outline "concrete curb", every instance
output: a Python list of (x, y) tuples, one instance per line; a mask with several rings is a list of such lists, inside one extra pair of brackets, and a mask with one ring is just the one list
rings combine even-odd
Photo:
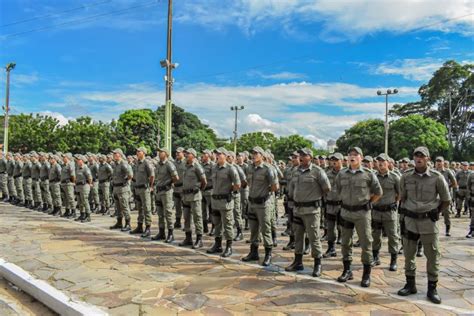
[(85, 315), (92, 315), (97, 316), (108, 315), (108, 313), (92, 305), (74, 300), (42, 280), (37, 279), (21, 268), (0, 258), (0, 275), (4, 278), (18, 287), (25, 292), (32, 296), (45, 305), (60, 315), (74, 316)]

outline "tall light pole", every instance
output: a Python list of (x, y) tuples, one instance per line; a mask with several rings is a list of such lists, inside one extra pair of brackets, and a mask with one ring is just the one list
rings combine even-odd
[(385, 112), (385, 154), (388, 155), (388, 133), (389, 129), (388, 118), (388, 95), (393, 94), (397, 94), (399, 90), (395, 89), (394, 90), (388, 89), (385, 93), (381, 93), (383, 92), (379, 90), (377, 91), (377, 95), (384, 95), (386, 103)]
[(16, 65), (16, 64), (12, 62), (8, 64), (7, 64), (5, 68), (6, 70), (6, 97), (4, 109), (5, 113), (4, 118), (4, 143), (3, 148), (4, 154), (8, 154), (8, 130), (9, 126), (8, 122), (9, 116), (9, 105), (10, 75), (10, 71), (14, 69)]
[(234, 153), (237, 154), (237, 135), (238, 111), (243, 110), (244, 110), (244, 106), (231, 106), (230, 109), (231, 111), (235, 111), (235, 118), (234, 135)]
[(166, 84), (165, 123), (165, 148), (171, 153), (172, 136), (171, 138), (172, 120), (172, 103), (171, 99), (172, 87), (174, 81), (172, 77), (172, 70), (178, 66), (178, 64), (173, 64), (172, 61), (172, 0), (168, 0), (168, 14), (167, 37), (167, 56), (165, 60), (160, 61), (161, 68), (166, 68), (166, 73), (165, 80)]

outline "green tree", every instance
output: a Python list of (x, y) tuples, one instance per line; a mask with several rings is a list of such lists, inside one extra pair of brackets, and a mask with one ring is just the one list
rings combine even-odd
[(312, 142), (299, 135), (291, 135), (286, 137), (282, 136), (278, 139), (272, 143), (271, 148), (272, 152), (274, 155), (276, 160), (280, 160), (287, 161), (289, 156), (296, 150), (303, 148), (312, 148)]
[(384, 122), (379, 119), (370, 119), (368, 120), (360, 121), (346, 131), (336, 142), (338, 151), (344, 154), (353, 146), (359, 146), (363, 151), (364, 155), (377, 155), (384, 151), (384, 134), (385, 136)]
[[(435, 72), (429, 82), (421, 86), (418, 92), (421, 100), (404, 104), (396, 104), (389, 113), (393, 116), (404, 117), (413, 114), (420, 114), (426, 117), (434, 119), (445, 125), (448, 130), (451, 124), (451, 139), (455, 158), (460, 159), (467, 154), (466, 149), (466, 140), (473, 138), (474, 128), (473, 103), (474, 101), (474, 75), (473, 77), (474, 64), (469, 64), (461, 65), (455, 61), (451, 60), (444, 63), (442, 67)], [(451, 108), (451, 121), (450, 118), (450, 106)]]
[(419, 146), (426, 146), (430, 151), (430, 153), (433, 157), (437, 155), (446, 155), (449, 149), (449, 145), (446, 136), (447, 131), (444, 125), (432, 119), (423, 117), (422, 115), (409, 115), (393, 122), (390, 127), (389, 142), (389, 152), (394, 158), (399, 159), (406, 156), (411, 157), (414, 149)]
[(156, 152), (158, 145), (158, 138), (160, 135), (160, 121), (157, 113), (149, 109), (135, 109), (133, 110), (128, 110), (121, 114), (116, 123), (116, 129), (118, 141), (119, 141), (127, 154), (134, 154), (137, 147), (144, 146), (151, 152)]
[[(273, 144), (279, 139), (273, 134), (268, 132), (254, 132), (250, 133), (242, 134), (237, 140), (237, 149), (239, 152), (244, 151), (250, 151), (253, 147), (258, 146), (262, 147), (264, 149), (272, 149)], [(233, 149), (233, 144), (229, 145), (229, 149)]]

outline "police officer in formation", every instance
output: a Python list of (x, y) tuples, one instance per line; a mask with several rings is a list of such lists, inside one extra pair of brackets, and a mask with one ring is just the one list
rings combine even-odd
[[(294, 250), (294, 261), (284, 270), (299, 271), (304, 269), (303, 256), (310, 250), (314, 261), (312, 276), (319, 277), (322, 272), (322, 260), (337, 256), (336, 243), (340, 236), (343, 267), (343, 273), (336, 279), (341, 283), (352, 279), (352, 251), (354, 236), (359, 238), (363, 268), (361, 286), (370, 287), (371, 268), (380, 264), (383, 236), (387, 237), (390, 258), (389, 271), (397, 271), (397, 255), (404, 248), (406, 284), (397, 294), (404, 296), (416, 293), (416, 256), (424, 254), (427, 259), (428, 287), (427, 297), (434, 303), (442, 303), (437, 288), (439, 268), (439, 231), (437, 222), (441, 213), (445, 218), (446, 236), (450, 236), (449, 206), (454, 194), (456, 201), (456, 217), (460, 217), (463, 207), (470, 209), (471, 221), (467, 238), (471, 238), (474, 230), (474, 163), (465, 162), (450, 164), (440, 156), (435, 159), (435, 168), (430, 167), (430, 153), (426, 147), (417, 147), (413, 153), (413, 161), (406, 157), (397, 162), (383, 153), (376, 157), (364, 156), (360, 147), (351, 147), (346, 157), (337, 152), (327, 157), (313, 157), (312, 149), (304, 148), (292, 153), (287, 165), (274, 162), (272, 153), (256, 145), (250, 153), (242, 152), (237, 155), (223, 148), (203, 151), (200, 158), (194, 149), (177, 148), (174, 161), (167, 149), (160, 148), (156, 158), (147, 157), (147, 148), (137, 148), (135, 157), (126, 157), (121, 149), (116, 149), (108, 156), (97, 154), (75, 155), (58, 153), (0, 154), (0, 192), (4, 201), (83, 222), (91, 222), (91, 213), (95, 208), (97, 213), (106, 214), (115, 208), (116, 223), (109, 228), (168, 243), (174, 242), (174, 229), (180, 228), (184, 216), (185, 239), (179, 245), (197, 249), (203, 247), (203, 234), (209, 231), (208, 222), (212, 223), (213, 244), (206, 252), (224, 257), (231, 257), (233, 242), (242, 240), (247, 222), (250, 229), (250, 250), (242, 261), (259, 261), (259, 245), (263, 243), (265, 254), (262, 265), (271, 265), (272, 249), (276, 246), (277, 192), (284, 194), (289, 242), (283, 249)], [(153, 204), (158, 214), (158, 233), (151, 238)], [(132, 230), (130, 224), (131, 204), (138, 211), (137, 226)], [(323, 222), (328, 246), (326, 253), (322, 251), (320, 228)]]

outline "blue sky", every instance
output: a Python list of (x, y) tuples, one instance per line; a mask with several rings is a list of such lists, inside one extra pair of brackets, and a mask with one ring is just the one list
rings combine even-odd
[[(180, 64), (174, 72), (175, 82), (173, 99), (176, 104), (197, 115), (223, 137), (232, 136), (233, 114), (229, 108), (234, 105), (245, 105), (245, 110), (239, 113), (239, 132), (270, 131), (278, 135), (300, 134), (310, 139), (318, 146), (324, 146), (327, 140), (339, 137), (343, 131), (359, 120), (369, 118), (382, 118), (384, 113), (384, 99), (376, 95), (377, 89), (398, 88), (400, 93), (390, 99), (390, 104), (417, 100), (417, 90), (445, 60), (452, 59), (465, 63), (474, 61), (474, 2), (465, 0), (351, 0), (174, 0), (173, 59)], [(166, 32), (167, 0), (2, 0), (0, 4), (0, 65), (15, 61), (18, 65), (12, 73), (11, 101), (12, 113), (42, 113), (57, 117), (62, 122), (87, 114), (97, 120), (110, 121), (126, 109), (155, 108), (164, 102), (164, 71), (158, 63), (166, 54)], [(3, 88), (6, 75), (2, 71), (0, 78)], [(4, 100), (4, 88), (0, 89), (0, 97)]]

